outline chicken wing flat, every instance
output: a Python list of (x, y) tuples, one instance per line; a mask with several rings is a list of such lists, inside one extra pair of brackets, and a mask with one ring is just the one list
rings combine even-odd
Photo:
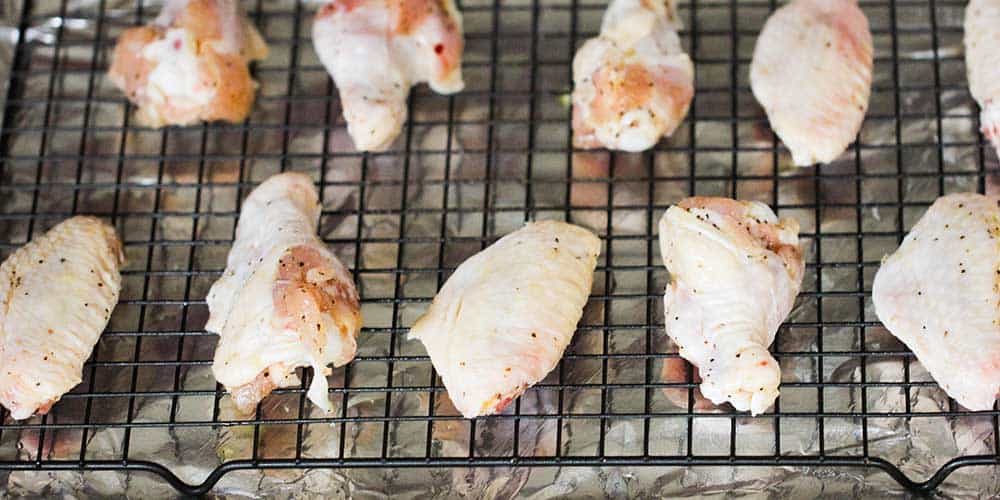
[(16, 251), (0, 265), (0, 371), (0, 401), (17, 421), (38, 414), (44, 414), (68, 391), (80, 383), (84, 362), (89, 358), (117, 303), (121, 286), (120, 266), (125, 262), (121, 244), (113, 228), (93, 217), (77, 216), (62, 222)]

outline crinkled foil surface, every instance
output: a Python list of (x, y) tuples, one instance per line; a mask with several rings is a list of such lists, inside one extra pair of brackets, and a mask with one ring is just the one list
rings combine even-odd
[[(982, 144), (961, 61), (961, 1), (861, 1), (873, 28), (876, 56), (873, 97), (858, 147), (821, 169), (793, 169), (748, 89), (747, 69), (755, 38), (773, 3), (689, 1), (680, 5), (684, 44), (697, 63), (697, 94), (689, 117), (673, 137), (644, 155), (568, 152), (571, 48), (596, 33), (604, 5), (583, 0), (465, 0), (466, 91), (449, 100), (418, 86), (411, 97), (412, 122), (389, 153), (358, 156), (346, 135), (335, 90), (313, 51), (309, 35), (314, 4), (274, 0), (244, 2), (271, 45), (270, 57), (255, 67), (261, 93), (248, 123), (151, 130), (129, 126), (125, 101), (104, 75), (116, 34), (155, 15), (159, 4), (110, 0), (34, 1), (17, 79), (22, 86), (5, 113), (8, 148), (0, 200), (2, 255), (71, 213), (94, 213), (112, 219), (126, 242), (128, 262), (121, 303), (84, 374), (84, 382), (46, 417), (0, 427), (0, 460), (148, 460), (164, 465), (185, 482), (199, 484), (220, 464), (237, 459), (534, 457), (659, 456), (881, 456), (915, 479), (924, 479), (953, 457), (994, 453), (994, 415), (966, 416), (937, 389), (919, 363), (876, 322), (868, 292), (879, 261), (934, 198), (945, 192), (991, 189), (995, 155)], [(204, 332), (204, 295), (224, 265), (241, 198), (258, 181), (282, 169), (307, 172), (323, 185), (322, 234), (358, 277), (365, 319), (358, 360), (330, 376), (335, 412), (331, 418), (305, 401), (301, 387), (271, 395), (248, 426), (217, 390), (210, 367), (216, 339)], [(655, 224), (667, 205), (693, 193), (762, 200), (800, 222), (808, 263), (803, 295), (774, 344), (785, 380), (777, 409), (756, 419), (696, 402), (689, 376), (663, 331), (661, 292), (668, 279), (656, 249)], [(498, 418), (458, 419), (419, 344), (404, 335), (450, 270), (489, 241), (532, 218), (567, 218), (607, 237), (590, 304), (562, 366)], [(448, 497), (495, 498), (742, 496), (782, 498), (907, 495), (888, 475), (873, 468), (724, 467), (365, 468), (237, 471), (223, 476), (211, 494), (236, 497)], [(0, 471), (0, 495), (170, 497), (176, 492), (149, 473)], [(996, 467), (962, 468), (943, 485), (942, 494), (955, 497), (1000, 496)], [(4, 76), (10, 73), (20, 20), (20, 2), (4, 1), (0, 34)]]

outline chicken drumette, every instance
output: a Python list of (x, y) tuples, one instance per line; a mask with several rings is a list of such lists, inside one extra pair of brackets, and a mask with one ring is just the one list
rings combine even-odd
[(613, 0), (604, 16), (599, 36), (587, 41), (576, 53), (573, 63), (573, 128), (574, 146), (581, 148), (604, 148), (636, 152), (649, 149), (663, 137), (672, 134), (686, 114), (693, 95), (693, 64), (681, 46), (676, 30), (680, 24), (670, 0)]
[(267, 47), (260, 35), (241, 10), (236, 0), (168, 0), (156, 20), (150, 25), (132, 28), (120, 34), (108, 76), (138, 108), (136, 116), (138, 122), (144, 126), (187, 125), (201, 121), (225, 120), (231, 122), (241, 121), (249, 114), (257, 85), (249, 73), (248, 62), (266, 57)]
[(800, 287), (805, 265), (798, 244), (798, 223), (791, 219), (778, 219), (768, 206), (758, 202), (745, 202), (722, 198), (693, 197), (685, 200), (667, 210), (659, 224), (661, 254), (671, 277), (664, 299), (666, 333), (678, 344), (680, 355), (696, 366), (702, 381), (700, 387), (702, 394), (716, 404), (730, 402), (737, 410), (750, 410), (754, 415), (765, 411), (777, 397), (781, 377), (779, 365), (768, 350), (779, 327), (791, 310)]
[(321, 8), (315, 16), (313, 28), (313, 43), (321, 61), (331, 75), (338, 89), (348, 130), (359, 151), (380, 151), (386, 149), (398, 135), (407, 115), (407, 99), (411, 86), (426, 81), (435, 92), (446, 94), (458, 92), (464, 87), (461, 74), (461, 60), (464, 48), (461, 16), (452, 0), (334, 0)]
[(242, 413), (248, 413), (275, 388), (298, 384), (295, 368), (305, 366), (313, 367), (313, 379), (307, 395), (314, 404), (328, 410), (332, 408), (327, 392), (328, 365), (341, 366), (353, 359), (356, 351), (356, 338), (361, 326), (359, 296), (348, 271), (316, 235), (321, 206), (311, 180), (303, 174), (285, 173), (270, 178), (253, 191), (244, 202), (236, 232), (236, 237), (223, 275), (212, 287), (207, 298), (210, 314), (206, 330), (221, 335), (212, 368), (217, 380), (231, 392), (236, 406)]

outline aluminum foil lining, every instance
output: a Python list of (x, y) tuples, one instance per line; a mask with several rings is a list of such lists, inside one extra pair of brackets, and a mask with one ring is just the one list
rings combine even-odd
[[(47, 432), (41, 444), (36, 427), (0, 427), (0, 460), (80, 460), (128, 459), (157, 461), (188, 483), (200, 483), (221, 463), (256, 455), (262, 459), (295, 457), (299, 438), (305, 458), (512, 456), (564, 456), (642, 455), (648, 425), (648, 452), (655, 455), (767, 455), (777, 451), (794, 456), (846, 456), (868, 453), (897, 465), (912, 478), (924, 478), (955, 456), (995, 453), (992, 417), (937, 415), (955, 409), (910, 355), (836, 355), (839, 351), (904, 352), (904, 347), (877, 324), (868, 293), (878, 263), (931, 200), (943, 193), (981, 189), (980, 154), (995, 169), (993, 153), (982, 146), (961, 60), (961, 3), (861, 2), (874, 32), (876, 63), (871, 107), (856, 148), (820, 169), (795, 169), (773, 138), (748, 88), (747, 68), (756, 35), (772, 6), (764, 2), (682, 2), (683, 41), (697, 63), (697, 92), (690, 116), (673, 137), (648, 154), (567, 153), (571, 47), (596, 33), (604, 4), (564, 0), (466, 0), (466, 91), (450, 100), (419, 86), (412, 94), (412, 124), (388, 153), (363, 157), (352, 152), (333, 87), (308, 41), (314, 4), (276, 0), (244, 2), (271, 45), (271, 56), (255, 68), (261, 91), (249, 125), (215, 125), (162, 130), (121, 129), (129, 109), (104, 73), (118, 32), (157, 14), (158, 3), (110, 0), (37, 0), (25, 31), (23, 89), (5, 127), (10, 136), (0, 213), (35, 215), (4, 218), (2, 254), (72, 211), (104, 215), (113, 220), (126, 243), (128, 262), (122, 299), (76, 393), (143, 392), (142, 397), (64, 397), (44, 423), (67, 425)], [(207, 313), (202, 298), (224, 264), (238, 204), (252, 184), (284, 168), (308, 173), (324, 185), (323, 235), (350, 267), (357, 268), (367, 328), (360, 339), (360, 360), (331, 376), (335, 404), (349, 422), (243, 425), (224, 396), (218, 402), (210, 365), (216, 340), (202, 330)], [(694, 193), (761, 200), (800, 220), (808, 263), (803, 295), (773, 347), (784, 370), (779, 419), (735, 417), (726, 408), (698, 407), (688, 416), (689, 369), (675, 370), (674, 357), (586, 357), (608, 353), (676, 353), (662, 329), (662, 305), (655, 295), (669, 279), (649, 238), (665, 206)], [(531, 218), (566, 218), (612, 238), (598, 271), (592, 300), (562, 367), (508, 410), (533, 417), (481, 419), (401, 419), (384, 423), (384, 416), (458, 416), (442, 390), (382, 393), (390, 377), (393, 387), (427, 387), (433, 374), (422, 347), (404, 334), (450, 270), (482, 247), (480, 236), (499, 237)], [(501, 468), (250, 470), (226, 474), (212, 492), (220, 496), (497, 497), (678, 497), (748, 495), (779, 498), (906, 495), (888, 475), (875, 469), (778, 467), (519, 467)], [(176, 494), (164, 481), (147, 473), (0, 471), (0, 489), (12, 495), (47, 495), (156, 497)], [(957, 471), (941, 490), (948, 496), (1000, 496), (996, 467)], [(271, 395), (259, 410), (261, 419), (324, 417), (297, 393)], [(20, 33), (20, 2), (4, 1), (0, 37), (4, 83)], [(559, 419), (551, 416), (601, 413), (608, 419)], [(71, 426), (86, 419), (99, 424), (85, 430)]]

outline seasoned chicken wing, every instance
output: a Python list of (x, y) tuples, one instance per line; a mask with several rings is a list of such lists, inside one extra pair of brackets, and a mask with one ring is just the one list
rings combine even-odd
[(8, 409), (15, 420), (25, 419), (35, 414), (44, 414), (68, 391), (80, 383), (84, 364), (100, 337), (117, 303), (121, 286), (120, 267), (124, 261), (121, 244), (113, 228), (95, 218), (79, 216), (64, 221), (16, 251), (0, 265), (0, 297), (3, 301), (0, 311), (0, 403)]
[(152, 24), (130, 29), (121, 34), (114, 51), (109, 77), (138, 108), (136, 119), (142, 125), (156, 127), (167, 125), (187, 125), (202, 121), (224, 120), (238, 123), (250, 113), (257, 85), (249, 73), (248, 62), (266, 57), (267, 46), (256, 29), (241, 11), (237, 0), (167, 0), (160, 14)]
[(452, 0), (332, 0), (317, 12), (313, 27), (313, 43), (321, 61), (331, 75), (338, 89), (349, 133), (359, 151), (384, 151), (399, 134), (407, 114), (407, 97), (412, 86), (426, 81), (435, 92), (449, 94), (462, 90), (461, 61), (464, 47), (461, 16)]
[(693, 96), (694, 69), (691, 60), (682, 48), (676, 30), (680, 27), (671, 0), (613, 0), (604, 16), (599, 37), (588, 40), (578, 51), (573, 60), (573, 128), (574, 146), (581, 148), (605, 148), (635, 152), (649, 149), (663, 137), (671, 135), (685, 116)]
[(967, 408), (974, 410), (990, 410), (1000, 389), (1000, 210), (998, 197), (965, 193), (945, 196), (936, 201), (913, 227), (896, 252), (885, 258), (874, 279), (872, 296), (877, 316), (889, 331), (909, 347), (945, 392)]
[(428, 310), (411, 328), (410, 335), (423, 343), (456, 408), (468, 418), (500, 412), (527, 389), (542, 379), (556, 366), (573, 335), (589, 295), (601, 243), (597, 237), (583, 228), (562, 222), (547, 221), (532, 223), (506, 236), (461, 264), (442, 287)]
[(316, 235), (321, 206), (313, 183), (304, 174), (286, 173), (271, 177), (252, 192), (243, 204), (234, 242), (223, 276), (212, 286), (207, 298), (210, 315), (206, 329), (221, 336), (212, 368), (216, 378), (230, 392), (239, 411), (249, 414), (275, 387), (288, 387), (299, 383), (295, 373), (296, 367), (309, 366), (314, 370), (308, 396), (313, 403), (326, 410), (331, 410), (326, 377), (330, 372), (328, 365), (341, 366), (353, 359), (356, 351), (356, 338), (361, 326), (359, 296), (347, 269)]
[(679, 345), (679, 354), (697, 367), (701, 378), (700, 392), (715, 404), (730, 403), (737, 409), (757, 414), (765, 411), (777, 397), (781, 378), (779, 365), (768, 351), (778, 329), (792, 308), (803, 278), (804, 264), (798, 244), (798, 223), (791, 219), (778, 219), (768, 206), (758, 202), (745, 202), (722, 198), (693, 197), (685, 200), (667, 210), (659, 224), (660, 252), (672, 279), (664, 295), (665, 331)]
[(1000, 154), (1000, 103), (996, 102), (1000, 97), (1000, 51), (997, 50), (1000, 45), (1000, 0), (970, 0), (965, 10), (964, 33), (965, 56), (967, 75), (971, 93), (982, 109), (980, 117), (981, 129), (984, 136), (991, 141), (996, 151)]
[(789, 149), (794, 163), (800, 166), (831, 162), (843, 153), (859, 132), (869, 101), (873, 67), (873, 43), (867, 19), (855, 0), (794, 0), (773, 13), (766, 22), (756, 42), (750, 69), (751, 86), (754, 95), (767, 114), (771, 127)]

